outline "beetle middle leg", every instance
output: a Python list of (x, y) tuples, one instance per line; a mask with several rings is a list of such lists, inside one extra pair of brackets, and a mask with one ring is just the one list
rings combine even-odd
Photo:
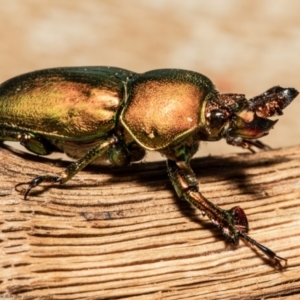
[(31, 189), (39, 185), (44, 182), (54, 183), (58, 183), (62, 184), (65, 183), (77, 174), (81, 170), (88, 165), (93, 162), (100, 157), (107, 155), (108, 159), (115, 165), (125, 165), (130, 162), (130, 158), (126, 148), (121, 144), (119, 143), (119, 139), (114, 135), (102, 140), (93, 148), (77, 161), (70, 164), (65, 171), (64, 171), (59, 175), (44, 175), (38, 176), (29, 182), (24, 183), (20, 183), (15, 186), (16, 190), (20, 190), (17, 188), (24, 185), (29, 185), (23, 191), (25, 200), (31, 190)]
[(59, 150), (47, 140), (40, 136), (33, 133), (29, 132), (22, 131), (10, 128), (7, 128), (3, 127), (5, 128), (0, 128), (0, 139), (4, 141), (9, 141), (18, 142), (30, 152), (31, 152), (38, 155), (48, 155), (54, 152)]
[(239, 241), (239, 237), (255, 246), (259, 249), (266, 255), (274, 261), (278, 269), (282, 269), (281, 261), (286, 261), (286, 259), (280, 257), (274, 252), (268, 248), (258, 243), (247, 235), (248, 229), (248, 223), (246, 215), (242, 209), (237, 206), (227, 210), (221, 209), (203, 196), (200, 192), (198, 183), (195, 175), (188, 162), (169, 160), (167, 162), (168, 174), (178, 196), (186, 200), (200, 210), (203, 216), (207, 215), (212, 222), (221, 229), (223, 234), (227, 240), (229, 240), (232, 244), (237, 245)]
[(255, 150), (252, 148), (254, 147), (263, 150), (271, 150), (271, 147), (265, 144), (258, 140), (245, 139), (240, 137), (233, 137), (227, 136), (226, 139), (226, 141), (229, 145), (241, 147), (241, 148), (246, 149), (253, 153), (255, 153)]

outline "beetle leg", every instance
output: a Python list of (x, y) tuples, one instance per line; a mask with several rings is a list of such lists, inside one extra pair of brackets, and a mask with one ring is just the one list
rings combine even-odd
[(271, 150), (271, 147), (265, 144), (258, 140), (253, 139), (255, 140), (246, 139), (239, 137), (232, 137), (228, 136), (227, 135), (226, 140), (229, 145), (241, 147), (241, 148), (246, 149), (253, 153), (255, 153), (255, 150), (252, 148), (255, 147), (262, 150)]
[(77, 161), (70, 164), (65, 171), (64, 171), (59, 175), (44, 175), (38, 176), (29, 182), (24, 183), (20, 183), (15, 186), (16, 190), (18, 190), (18, 187), (24, 185), (29, 185), (23, 191), (25, 200), (31, 190), (31, 189), (39, 185), (44, 182), (57, 183), (61, 184), (65, 183), (78, 173), (78, 172), (91, 163), (99, 157), (104, 155), (110, 148), (114, 144), (118, 141), (114, 135), (102, 141), (95, 147), (89, 151), (81, 158)]
[(233, 207), (232, 209), (226, 210), (220, 208), (204, 197), (200, 192), (198, 183), (195, 175), (189, 164), (183, 161), (179, 161), (167, 160), (168, 174), (178, 196), (184, 199), (193, 205), (201, 211), (203, 216), (207, 215), (212, 222), (212, 223), (221, 228), (223, 234), (227, 240), (229, 240), (232, 244), (237, 245), (239, 241), (239, 237), (255, 246), (271, 259), (274, 261), (278, 269), (282, 269), (281, 260), (286, 261), (286, 259), (279, 257), (276, 253), (252, 239), (246, 234), (248, 231), (248, 223), (246, 215), (240, 207)]
[(183, 161), (179, 161), (167, 160), (168, 173), (171, 181), (175, 189), (178, 196), (184, 199), (199, 209), (200, 209), (203, 215), (207, 215), (213, 223), (222, 229), (224, 235), (234, 244), (238, 244), (239, 235), (234, 225), (234, 219), (235, 215), (233, 210), (224, 210), (220, 208), (207, 199), (200, 193), (199, 189), (199, 185), (195, 175), (189, 164)]
[(259, 249), (272, 260), (274, 261), (276, 267), (280, 270), (284, 269), (283, 268), (281, 264), (281, 261), (287, 262), (287, 259), (283, 258), (279, 256), (274, 252), (270, 249), (259, 243), (250, 237), (246, 234), (242, 232), (239, 232), (240, 237), (251, 244), (255, 246)]

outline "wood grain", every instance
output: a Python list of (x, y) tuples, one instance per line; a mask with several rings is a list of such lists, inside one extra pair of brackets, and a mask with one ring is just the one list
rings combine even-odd
[(0, 150), (0, 197), (0, 252), (0, 299), (81, 299), (256, 299), (282, 297), (295, 300), (300, 292), (300, 244), (299, 233), (300, 193), (300, 146), (252, 154), (237, 154), (219, 157), (196, 158), (191, 164), (199, 180), (203, 194), (224, 209), (239, 205), (246, 211), (250, 225), (250, 236), (275, 251), (279, 255), (288, 259), (288, 263), (283, 272), (275, 270), (269, 260), (255, 249), (243, 242), (235, 249), (225, 243), (220, 232), (196, 210), (183, 201), (177, 199), (168, 180), (164, 162), (137, 164), (125, 169), (115, 169), (108, 167), (89, 167), (64, 186), (50, 188), (43, 186), (32, 192), (26, 202), (14, 188), (15, 183), (27, 181), (36, 175), (59, 172), (66, 164), (11, 152), (6, 149)]

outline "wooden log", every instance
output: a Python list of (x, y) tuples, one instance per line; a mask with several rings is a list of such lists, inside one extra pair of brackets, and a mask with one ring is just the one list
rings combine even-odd
[(0, 298), (5, 296), (9, 299), (203, 299), (257, 299), (281, 297), (293, 300), (300, 291), (300, 240), (299, 236), (300, 194), (300, 146), (251, 154), (236, 154), (218, 157), (206, 157), (193, 160), (192, 165), (200, 182), (201, 190), (206, 197), (224, 209), (239, 205), (244, 209), (248, 217), (250, 228), (249, 235), (289, 261), (282, 273), (275, 269), (270, 261), (258, 250), (241, 241), (239, 246), (235, 249), (225, 242), (219, 230), (196, 210), (177, 198), (168, 179), (164, 162), (136, 164), (127, 168), (119, 169), (107, 167), (89, 167), (64, 186), (40, 187), (30, 193), (27, 201), (13, 188), (16, 183), (27, 181), (40, 174), (60, 172), (67, 164), (33, 157), (27, 154), (12, 153), (6, 149), (0, 150), (0, 197), (0, 243), (1, 251)]

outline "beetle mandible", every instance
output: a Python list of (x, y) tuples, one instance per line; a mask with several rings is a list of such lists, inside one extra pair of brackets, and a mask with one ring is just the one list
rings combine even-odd
[(248, 236), (248, 223), (246, 215), (240, 207), (225, 210), (212, 203), (201, 194), (197, 180), (190, 166), (190, 160), (196, 152), (200, 141), (217, 141), (224, 138), (228, 144), (238, 146), (254, 152), (254, 148), (267, 149), (267, 146), (256, 139), (266, 135), (276, 122), (267, 118), (282, 114), (283, 109), (299, 94), (296, 89), (276, 86), (255, 97), (248, 99), (242, 94), (220, 94), (209, 78), (196, 72), (178, 69), (161, 69), (139, 74), (123, 69), (111, 67), (68, 67), (40, 70), (13, 78), (0, 85), (0, 141), (18, 141), (28, 150), (38, 155), (48, 155), (54, 152), (63, 152), (78, 160), (72, 163), (59, 175), (41, 175), (26, 183), (17, 183), (16, 188), (27, 185), (23, 190), (25, 200), (31, 189), (44, 182), (64, 184), (86, 166), (91, 163), (107, 160), (113, 165), (124, 166), (143, 158), (146, 150), (159, 152), (167, 158), (167, 168), (170, 179), (179, 197), (183, 198), (196, 207), (216, 225), (221, 228), (223, 235), (236, 246), (241, 238), (256, 246), (273, 261), (278, 268), (282, 268), (281, 262), (286, 260)]

